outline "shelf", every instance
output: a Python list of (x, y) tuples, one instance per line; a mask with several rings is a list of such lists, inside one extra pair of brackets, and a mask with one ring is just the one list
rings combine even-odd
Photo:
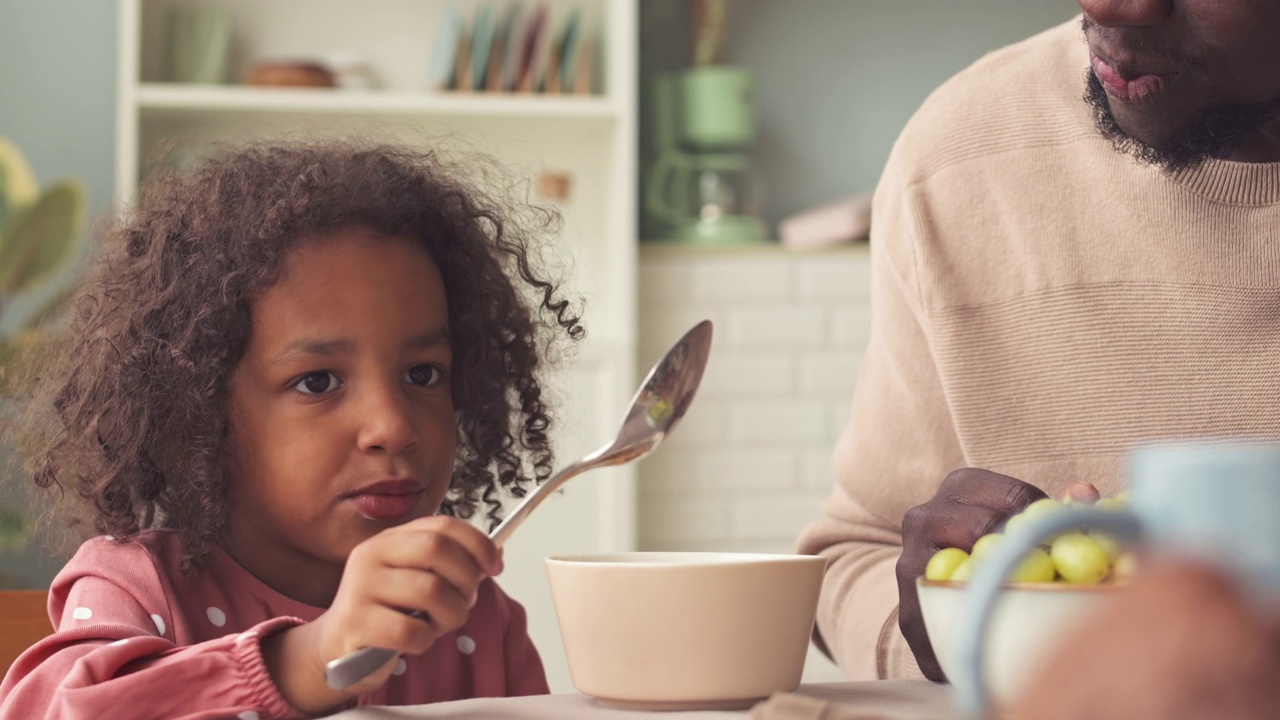
[(770, 240), (753, 243), (723, 244), (653, 240), (648, 240), (640, 242), (640, 257), (657, 257), (691, 255), (814, 255), (865, 254), (869, 252), (869, 242), (862, 240), (821, 248), (811, 248), (800, 249), (782, 245), (778, 240)]
[(605, 96), (565, 96), (376, 91), (298, 88), (279, 89), (238, 86), (207, 86), (143, 83), (137, 87), (137, 105), (142, 111), (166, 114), (202, 113), (277, 113), (390, 114), (433, 116), (472, 116), (491, 117), (612, 120), (620, 116), (621, 110)]

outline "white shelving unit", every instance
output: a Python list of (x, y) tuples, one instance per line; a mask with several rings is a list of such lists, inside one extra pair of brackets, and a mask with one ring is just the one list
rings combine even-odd
[(194, 113), (239, 114), (304, 112), (313, 113), (356, 114), (383, 113), (424, 117), (442, 116), (497, 117), (516, 119), (551, 118), (570, 121), (615, 120), (626, 110), (603, 96), (558, 96), (439, 93), (419, 93), (371, 90), (363, 91), (335, 91), (328, 89), (271, 89), (229, 86), (185, 86), (161, 83), (140, 83), (137, 90), (137, 107), (149, 115)]
[[(497, 158), (519, 178), (532, 179), (541, 169), (553, 170), (571, 177), (570, 198), (558, 207), (563, 219), (556, 249), (569, 273), (564, 286), (585, 300), (588, 337), (579, 353), (555, 374), (550, 387), (559, 407), (558, 458), (564, 464), (607, 441), (616, 430), (636, 384), (636, 148), (637, 0), (548, 0), (557, 23), (575, 5), (583, 9), (586, 28), (597, 28), (601, 94), (570, 96), (432, 92), (425, 88), (431, 45), (447, 4), (440, 0), (216, 0), (234, 15), (232, 78), (254, 60), (358, 51), (378, 73), (383, 87), (372, 90), (267, 89), (234, 85), (182, 85), (163, 81), (166, 9), (184, 0), (120, 0), (116, 183), (118, 200), (128, 203), (163, 147), (195, 152), (208, 143), (276, 135), (361, 135), (418, 143), (456, 144)], [(542, 560), (552, 554), (632, 550), (636, 544), (635, 468), (602, 469), (569, 484), (562, 495), (545, 504), (514, 537), (506, 552), (507, 571), (499, 581), (528, 609), (531, 633), (542, 654), (553, 692), (572, 691)], [(464, 0), (463, 11), (469, 18), (480, 0)]]

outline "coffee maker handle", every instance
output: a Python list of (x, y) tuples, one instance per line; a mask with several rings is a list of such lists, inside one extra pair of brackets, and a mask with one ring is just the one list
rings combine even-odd
[(677, 224), (686, 219), (681, 207), (681, 199), (688, 198), (688, 175), (694, 168), (688, 157), (679, 153), (668, 152), (660, 156), (649, 177), (646, 192), (646, 207), (650, 214), (659, 219), (672, 224)]

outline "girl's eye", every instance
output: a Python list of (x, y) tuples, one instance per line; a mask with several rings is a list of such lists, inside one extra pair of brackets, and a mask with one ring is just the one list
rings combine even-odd
[(341, 386), (341, 382), (335, 374), (328, 371), (312, 372), (304, 376), (294, 385), (294, 389), (309, 395), (318, 395), (335, 390)]
[(407, 381), (413, 384), (425, 387), (429, 387), (439, 383), (442, 377), (442, 371), (438, 367), (431, 365), (419, 365), (411, 368), (407, 371), (406, 376)]

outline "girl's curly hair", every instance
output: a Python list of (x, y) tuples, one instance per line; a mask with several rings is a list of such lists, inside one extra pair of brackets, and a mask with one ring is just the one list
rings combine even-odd
[(584, 333), (577, 314), (552, 283), (533, 269), (535, 237), (553, 221), (553, 214), (491, 197), (466, 179), (470, 173), (438, 151), (418, 151), (391, 145), (330, 141), (257, 144), (217, 151), (191, 171), (152, 175), (133, 210), (107, 230), (94, 268), (79, 293), (54, 362), (39, 369), (33, 405), (40, 438), (31, 459), (35, 483), (42, 488), (72, 489), (94, 530), (123, 538), (148, 528), (173, 528), (182, 535), (185, 569), (196, 570), (209, 560), (227, 524), (228, 494), (223, 458), (229, 433), (226, 409), (229, 383), (250, 337), (251, 303), (280, 277), (283, 256), (298, 245), (336, 228), (363, 227), (388, 236), (408, 236), (420, 242), (439, 267), (446, 287), (454, 362), (453, 390), (459, 437), (456, 471), (441, 512), (471, 518), (483, 500), (491, 524), (499, 519), (501, 489), (520, 497), (526, 484), (547, 478), (551, 469), (550, 418), (539, 377), (544, 354), (560, 335), (577, 341)]

